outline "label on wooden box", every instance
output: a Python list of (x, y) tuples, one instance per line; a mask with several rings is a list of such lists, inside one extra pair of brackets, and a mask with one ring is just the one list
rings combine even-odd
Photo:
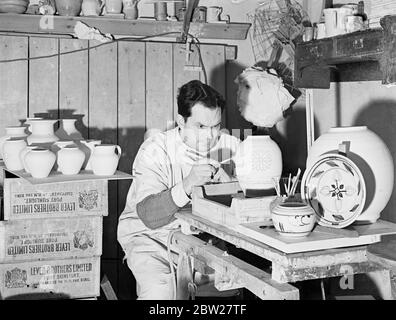
[(45, 184), (35, 185), (32, 184), (22, 178), (4, 178), (4, 220), (58, 217), (69, 217), (85, 215), (90, 215), (103, 216), (107, 215), (108, 207), (107, 180), (92, 180)]
[(5, 262), (29, 260), (56, 259), (93, 256), (101, 255), (102, 251), (102, 217), (96, 217), (55, 218), (51, 219), (37, 219), (6, 221), (0, 221), (0, 263)]
[(46, 260), (30, 262), (0, 264), (0, 296), (4, 299), (25, 299), (58, 298), (79, 298), (99, 296), (100, 292), (100, 257), (91, 257), (87, 258), (68, 259), (58, 260)]

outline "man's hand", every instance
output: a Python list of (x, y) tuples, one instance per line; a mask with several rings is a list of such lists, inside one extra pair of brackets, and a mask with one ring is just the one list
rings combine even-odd
[(195, 186), (201, 186), (209, 182), (213, 179), (217, 172), (220, 164), (216, 161), (209, 159), (203, 159), (198, 161), (193, 165), (191, 170), (189, 174), (183, 181), (183, 187), (186, 194), (190, 196), (192, 192), (192, 188)]

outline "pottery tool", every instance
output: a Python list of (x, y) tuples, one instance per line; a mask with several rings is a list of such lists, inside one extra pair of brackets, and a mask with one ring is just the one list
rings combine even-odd
[(287, 195), (290, 196), (290, 191), (291, 191), (290, 187), (291, 179), (291, 173), (289, 173), (288, 181), (287, 188)]
[(279, 181), (279, 179), (273, 178), (272, 179), (275, 183), (274, 182), (274, 187), (276, 191), (278, 197), (282, 196), (281, 195)]
[(300, 176), (301, 172), (301, 169), (299, 168), (296, 176), (293, 178), (291, 190), (291, 196), (294, 196), (296, 188), (297, 188), (298, 180)]

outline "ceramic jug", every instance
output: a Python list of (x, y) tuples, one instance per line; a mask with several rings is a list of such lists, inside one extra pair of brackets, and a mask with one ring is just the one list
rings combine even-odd
[(85, 154), (85, 160), (82, 167), (83, 170), (92, 170), (91, 163), (91, 157), (93, 153), (95, 146), (101, 144), (101, 140), (81, 140), (79, 146), (80, 150), (82, 150)]
[(99, 16), (104, 6), (104, 2), (103, 2), (100, 0), (83, 0), (82, 5), (82, 12), (84, 16)]
[(240, 143), (234, 158), (236, 175), (240, 185), (245, 195), (246, 195), (246, 190), (259, 190), (274, 189), (274, 179), (279, 179), (282, 172), (282, 156), (279, 146), (268, 136), (250, 136)]
[(61, 140), (72, 140), (74, 141), (83, 139), (82, 135), (77, 129), (75, 126), (77, 119), (61, 119), (59, 128), (55, 133), (57, 137)]
[(6, 167), (10, 170), (16, 171), (23, 170), (24, 168), (23, 164), (20, 158), (20, 152), (24, 149), (25, 149), (27, 145), (25, 139), (21, 138), (9, 138), (4, 142), (3, 147), (3, 159)]
[(2, 150), (4, 142), (9, 138), (13, 137), (18, 138), (22, 138), (27, 136), (26, 131), (25, 133), (26, 127), (24, 126), (11, 126), (5, 128), (6, 132), (6, 134), (2, 137), (0, 139), (0, 154), (1, 158), (3, 158), (3, 154)]
[[(94, 175), (102, 175), (106, 176), (109, 175), (113, 175), (116, 171), (121, 154), (121, 148), (117, 145), (102, 144), (95, 146), (94, 151), (91, 157), (91, 165)], [(118, 154), (115, 153), (117, 149)]]
[(24, 156), (24, 162), (28, 172), (32, 175), (33, 178), (37, 178), (39, 179), (48, 177), (55, 163), (56, 157), (54, 153), (47, 149), (38, 147), (28, 151)]
[[(73, 141), (69, 140), (67, 141), (58, 141), (54, 143), (51, 147), (51, 151), (56, 155), (56, 159), (58, 159), (58, 152), (63, 148), (69, 145), (73, 145), (74, 143)], [(59, 166), (58, 168), (57, 160), (54, 165), (54, 170), (59, 171)]]
[(30, 145), (34, 143), (43, 144), (52, 144), (60, 139), (55, 135), (54, 130), (54, 124), (59, 120), (41, 119), (36, 120), (31, 120), (30, 123), (32, 133), (27, 139), (28, 144)]
[(74, 175), (79, 173), (84, 162), (85, 156), (84, 152), (79, 149), (74, 143), (73, 145), (69, 145), (64, 147), (60, 150), (58, 152), (57, 160), (58, 170), (62, 172), (62, 174), (67, 175)]
[(386, 206), (391, 197), (394, 183), (394, 167), (392, 155), (389, 149), (379, 136), (365, 126), (353, 126), (351, 127), (338, 127), (332, 128), (315, 140), (309, 151), (306, 166), (307, 170), (313, 166), (316, 161), (321, 155), (329, 153), (337, 153), (339, 144), (343, 143), (348, 145), (347, 157), (353, 161), (359, 168), (363, 175), (366, 186), (366, 205), (362, 212), (354, 223), (373, 223), (378, 220), (382, 211)]
[(24, 169), (27, 173), (31, 173), (26, 165), (24, 157), (29, 151), (37, 148), (37, 146), (33, 145), (29, 146), (27, 145), (20, 153), (20, 159), (23, 165)]

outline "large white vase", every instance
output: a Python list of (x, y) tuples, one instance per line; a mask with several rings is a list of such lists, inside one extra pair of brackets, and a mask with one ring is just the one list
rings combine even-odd
[(268, 136), (250, 136), (240, 143), (234, 158), (236, 173), (237, 178), (242, 189), (245, 194), (247, 189), (252, 190), (257, 190), (274, 189), (274, 179), (279, 179), (282, 173), (282, 156), (281, 151), (277, 144)]
[(320, 136), (313, 144), (309, 152), (306, 165), (307, 169), (313, 166), (316, 160), (323, 154), (338, 152), (339, 144), (343, 143), (348, 145), (347, 155), (359, 168), (363, 175), (366, 187), (366, 200), (364, 208), (360, 216), (355, 221), (356, 224), (373, 223), (379, 219), (381, 212), (387, 204), (391, 196), (393, 190), (394, 176), (394, 168), (392, 156), (388, 148), (381, 138), (365, 126), (356, 126), (354, 127), (342, 127), (332, 128), (326, 133)]
[(59, 120), (36, 119), (38, 120), (30, 120), (29, 122), (32, 133), (27, 139), (28, 144), (30, 145), (34, 143), (39, 144), (46, 144), (46, 143), (50, 144), (59, 140), (59, 138), (55, 135), (54, 130), (54, 124)]

